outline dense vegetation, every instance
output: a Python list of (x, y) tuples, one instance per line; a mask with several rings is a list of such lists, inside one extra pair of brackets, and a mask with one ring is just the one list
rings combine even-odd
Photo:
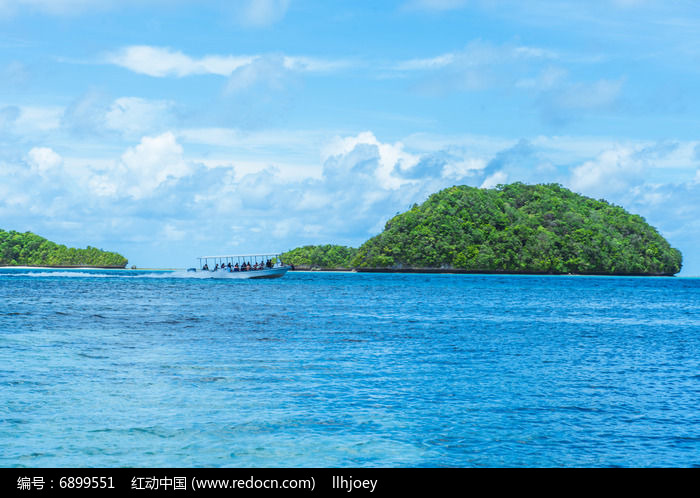
[(281, 257), (284, 262), (288, 264), (292, 264), (296, 267), (323, 268), (349, 268), (352, 260), (357, 253), (358, 249), (339, 245), (332, 245), (309, 245), (297, 248), (282, 254)]
[(455, 186), (432, 195), (422, 204), (394, 217), (387, 223), (384, 231), (363, 244), (352, 261), (352, 266), (360, 267), (425, 268), (454, 268), (477, 271), (598, 274), (675, 274), (681, 270), (681, 254), (641, 217), (627, 212), (623, 208), (576, 194), (557, 184), (533, 185), (517, 183), (489, 189)]
[(121, 255), (113, 252), (106, 252), (90, 246), (84, 249), (69, 248), (64, 245), (59, 245), (52, 242), (31, 232), (20, 233), (15, 231), (5, 231), (0, 228), (0, 265), (15, 266), (91, 266), (112, 267), (125, 267), (128, 260)]

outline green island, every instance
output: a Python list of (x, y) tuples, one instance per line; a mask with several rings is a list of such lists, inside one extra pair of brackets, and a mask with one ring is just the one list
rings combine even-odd
[(105, 251), (89, 246), (85, 249), (69, 248), (64, 245), (59, 245), (31, 232), (20, 233), (15, 231), (5, 231), (0, 228), (0, 266), (31, 266), (54, 267), (90, 267), (113, 268), (124, 268), (128, 262), (126, 258), (118, 253)]
[(352, 262), (359, 249), (346, 246), (329, 244), (327, 245), (309, 245), (297, 248), (282, 254), (281, 257), (284, 262), (300, 268), (324, 268), (347, 269), (351, 268)]
[(299, 247), (282, 255), (284, 261), (301, 268), (375, 270), (409, 271), (419, 269), (482, 273), (584, 274), (615, 275), (674, 275), (681, 270), (682, 255), (642, 218), (604, 200), (596, 200), (573, 192), (557, 184), (532, 185), (515, 183), (486, 189), (463, 186), (453, 186), (432, 195), (422, 204), (394, 217), (387, 222), (383, 232), (369, 239), (357, 249), (332, 245)]

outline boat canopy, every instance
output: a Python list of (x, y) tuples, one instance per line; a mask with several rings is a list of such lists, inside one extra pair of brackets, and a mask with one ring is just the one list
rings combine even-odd
[(203, 256), (197, 258), (199, 259), (215, 259), (238, 258), (243, 258), (266, 257), (272, 257), (281, 255), (281, 252), (270, 252), (266, 253), (244, 254), (227, 255), (211, 256)]
[(277, 266), (281, 266), (281, 252), (269, 252), (267, 253), (246, 254), (226, 255), (202, 256), (197, 258), (199, 261), (199, 266), (202, 267), (202, 262), (208, 263), (209, 258), (218, 264), (231, 262), (232, 263), (236, 262), (241, 263), (248, 261), (256, 262), (264, 262), (269, 259), (273, 259)]

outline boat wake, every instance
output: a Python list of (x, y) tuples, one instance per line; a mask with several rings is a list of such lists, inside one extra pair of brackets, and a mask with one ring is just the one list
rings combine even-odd
[(0, 277), (19, 277), (42, 278), (123, 278), (131, 279), (136, 278), (187, 278), (192, 276), (183, 270), (169, 271), (127, 271), (122, 270), (114, 271), (104, 271), (97, 270), (93, 271), (79, 270), (58, 270), (24, 271), (20, 272), (15, 270), (13, 271), (0, 271)]
[(188, 279), (203, 280), (214, 279), (218, 280), (225, 279), (231, 279), (232, 276), (224, 272), (189, 272), (185, 270), (157, 270), (153, 271), (145, 270), (69, 270), (51, 270), (19, 271), (15, 269), (8, 270), (4, 269), (0, 271), (0, 278), (6, 277), (17, 278), (21, 277), (26, 278), (80, 278), (103, 279)]

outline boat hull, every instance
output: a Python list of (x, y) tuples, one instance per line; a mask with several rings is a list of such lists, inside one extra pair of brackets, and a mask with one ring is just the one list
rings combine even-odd
[(290, 268), (289, 266), (283, 266), (269, 269), (245, 271), (238, 271), (218, 270), (214, 271), (204, 270), (197, 270), (197, 273), (202, 273), (214, 278), (237, 279), (268, 279), (279, 278), (285, 275)]

